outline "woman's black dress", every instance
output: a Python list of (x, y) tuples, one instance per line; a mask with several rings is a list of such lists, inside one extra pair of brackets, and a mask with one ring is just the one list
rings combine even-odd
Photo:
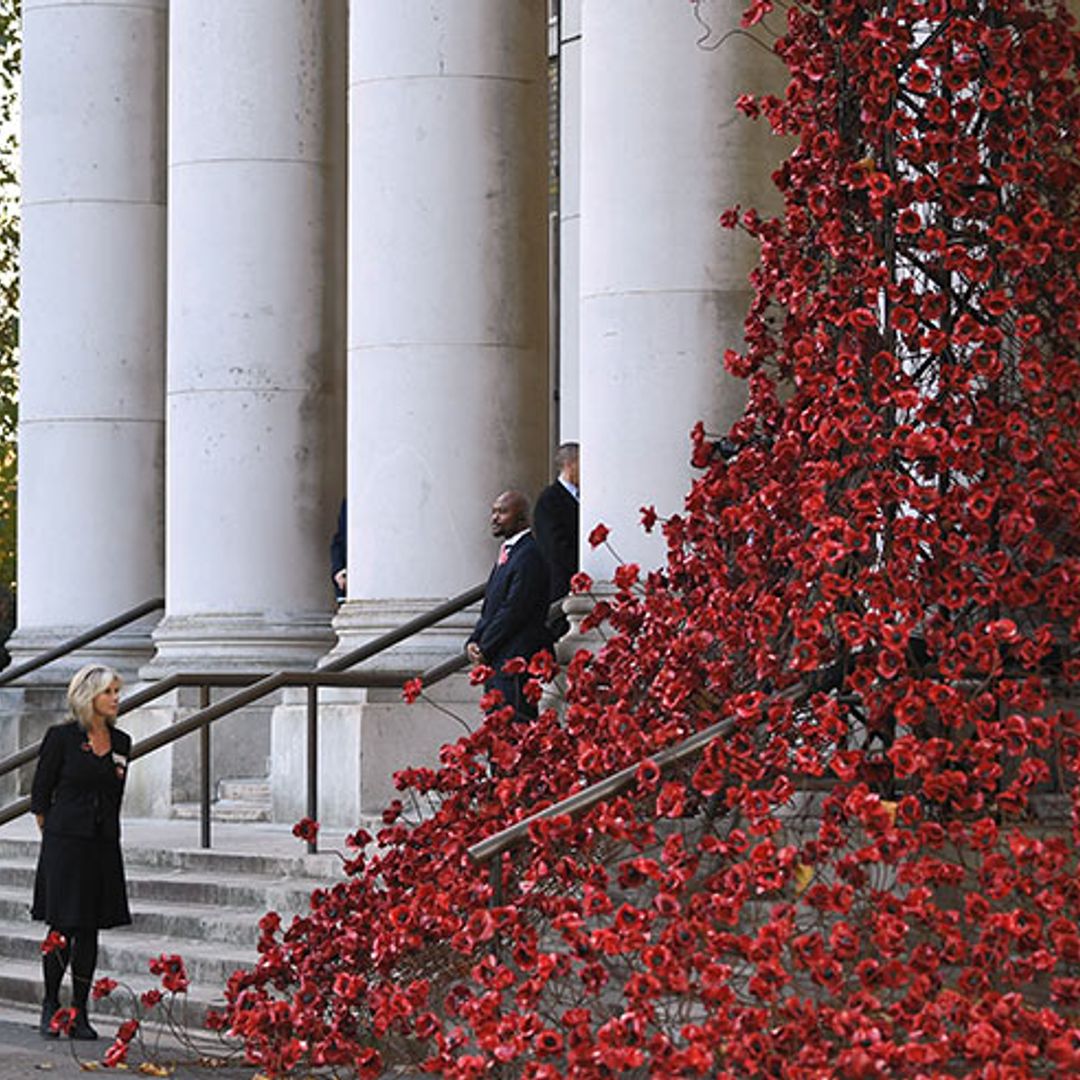
[(62, 929), (114, 927), (131, 923), (120, 843), (119, 815), (131, 745), (130, 735), (111, 727), (111, 751), (100, 757), (94, 753), (85, 730), (75, 721), (49, 728), (42, 744), (31, 790), (31, 812), (44, 815), (45, 822), (34, 888), (31, 917)]

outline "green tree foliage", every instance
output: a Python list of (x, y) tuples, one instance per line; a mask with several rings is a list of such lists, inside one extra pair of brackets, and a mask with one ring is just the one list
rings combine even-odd
[(19, 233), (18, 101), (21, 64), (21, 0), (0, 0), (0, 642), (10, 627), (16, 561), (16, 431), (18, 415), (17, 373), (19, 326)]

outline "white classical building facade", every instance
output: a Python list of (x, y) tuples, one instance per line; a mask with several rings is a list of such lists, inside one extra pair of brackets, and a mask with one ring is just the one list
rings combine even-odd
[[(512, 486), (534, 495), (550, 478), (553, 447), (566, 438), (582, 442), (582, 525), (605, 521), (620, 557), (650, 565), (662, 560), (661, 541), (640, 531), (639, 507), (676, 512), (689, 485), (688, 431), (696, 420), (723, 432), (742, 407), (742, 389), (722, 373), (723, 347), (738, 344), (756, 250), (717, 222), (724, 206), (769, 202), (769, 176), (784, 148), (734, 110), (736, 95), (781, 85), (783, 68), (761, 45), (735, 34), (740, 5), (674, 0), (24, 0), (24, 208), (18, 625), (9, 647), (18, 662), (153, 595), (165, 596), (164, 616), (113, 635), (95, 653), (143, 683), (183, 669), (266, 671), (316, 666), (486, 578), (494, 552), (486, 524), (491, 497)], [(459, 733), (451, 723), (376, 692), (329, 695), (323, 753), (329, 817), (347, 821), (385, 796), (389, 770)], [(303, 724), (289, 695), (231, 738), (240, 758), (220, 772), (267, 772), (281, 816), (296, 810)], [(392, 664), (425, 664), (459, 651), (472, 616), (462, 615), (399, 651)], [(348, 598), (334, 604), (326, 552), (342, 496), (348, 495)], [(181, 767), (145, 763), (143, 807), (167, 814)], [(191, 702), (178, 697), (131, 726), (138, 733), (173, 721)], [(611, 574), (611, 553), (583, 544), (583, 565), (600, 581)], [(68, 674), (62, 663), (39, 678), (56, 684)], [(470, 689), (446, 692), (467, 708)]]

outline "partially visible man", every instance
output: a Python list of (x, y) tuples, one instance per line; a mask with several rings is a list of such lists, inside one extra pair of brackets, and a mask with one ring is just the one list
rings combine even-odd
[(345, 601), (347, 592), (347, 500), (343, 499), (340, 505), (336, 531), (331, 541), (330, 550), (331, 574), (336, 599), (339, 604)]
[[(579, 443), (567, 442), (559, 446), (554, 462), (558, 471), (557, 480), (543, 490), (537, 500), (534, 515), (534, 532), (548, 569), (549, 577), (549, 604), (570, 593), (570, 581), (579, 568), (578, 554), (579, 532)], [(567, 620), (562, 615), (554, 627), (554, 636), (557, 640), (570, 628)]]
[(501, 690), (506, 703), (515, 707), (518, 719), (534, 719), (538, 714), (536, 706), (525, 699), (523, 692), (527, 674), (507, 674), (502, 671), (504, 662), (517, 656), (529, 660), (537, 651), (551, 647), (551, 638), (546, 626), (548, 603), (548, 572), (535, 539), (529, 530), (529, 504), (522, 492), (510, 490), (498, 495), (492, 506), (490, 524), (492, 535), (503, 540), (498, 558), (487, 583), (479, 619), (466, 645), (466, 653), (472, 664), (488, 664), (495, 672), (484, 688)]

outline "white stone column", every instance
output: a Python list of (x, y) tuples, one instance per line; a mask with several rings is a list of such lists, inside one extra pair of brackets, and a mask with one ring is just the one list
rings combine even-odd
[(495, 494), (515, 486), (534, 496), (546, 479), (548, 456), (546, 229), (546, 65), (544, 0), (352, 0), (350, 25), (349, 322), (349, 600), (335, 624), (344, 645), (356, 643), (487, 577), (494, 551), (488, 532), (488, 509)]
[(559, 442), (576, 441), (580, 438), (580, 232), (581, 125), (582, 0), (561, 0), (559, 7), (559, 242), (558, 263), (559, 313)]
[[(496, 550), (488, 529), (490, 502), (502, 490), (518, 486), (533, 496), (546, 480), (548, 453), (546, 62), (544, 0), (353, 0), (350, 9), (348, 441), (348, 599), (335, 621), (340, 654), (487, 577)], [(439, 745), (460, 736), (462, 728), (444, 712), (428, 704), (404, 705), (398, 690), (324, 694), (320, 718), (320, 817), (325, 823), (351, 824), (380, 810), (392, 793), (391, 773), (405, 765), (433, 761)], [(275, 814), (285, 821), (299, 816), (304, 760), (295, 736), (303, 711), (293, 702), (274, 711), (272, 751)], [(460, 615), (381, 659), (383, 667), (421, 669), (459, 650), (477, 614)], [(479, 720), (476, 691), (457, 678), (437, 688), (439, 700), (473, 725)]]
[(156, 634), (155, 670), (206, 665), (269, 668), (307, 664), (327, 649), (332, 603), (327, 548), (341, 494), (341, 375), (343, 367), (343, 210), (345, 0), (184, 0), (171, 5), (169, 174), (167, 616)]
[(744, 406), (744, 386), (722, 373), (723, 348), (738, 345), (751, 295), (747, 275), (757, 259), (756, 246), (742, 235), (718, 227), (720, 211), (734, 203), (761, 205), (770, 198), (770, 173), (786, 149), (764, 124), (755, 124), (735, 112), (734, 101), (740, 93), (783, 86), (784, 66), (763, 49), (739, 35), (714, 48), (721, 35), (738, 25), (741, 6), (702, 0), (698, 11), (713, 32), (703, 47), (696, 44), (703, 32), (690, 4), (658, 0), (583, 0), (581, 175), (581, 406), (583, 567), (598, 581), (610, 576), (613, 560), (603, 548), (592, 552), (584, 538), (598, 520), (610, 526), (612, 544), (622, 559), (653, 567), (663, 561), (664, 547), (658, 529), (650, 538), (641, 531), (639, 507), (654, 504), (661, 515), (680, 511), (691, 480), (689, 431), (699, 418), (710, 431), (725, 432)]
[[(22, 283), (19, 450), (18, 629), (8, 646), (19, 661), (163, 591), (163, 422), (164, 400), (166, 0), (85, 3), (60, 0), (24, 0), (22, 123)], [(149, 624), (118, 633), (96, 647), (94, 656), (129, 670), (148, 654)], [(47, 670), (44, 680), (61, 683), (86, 654)]]

